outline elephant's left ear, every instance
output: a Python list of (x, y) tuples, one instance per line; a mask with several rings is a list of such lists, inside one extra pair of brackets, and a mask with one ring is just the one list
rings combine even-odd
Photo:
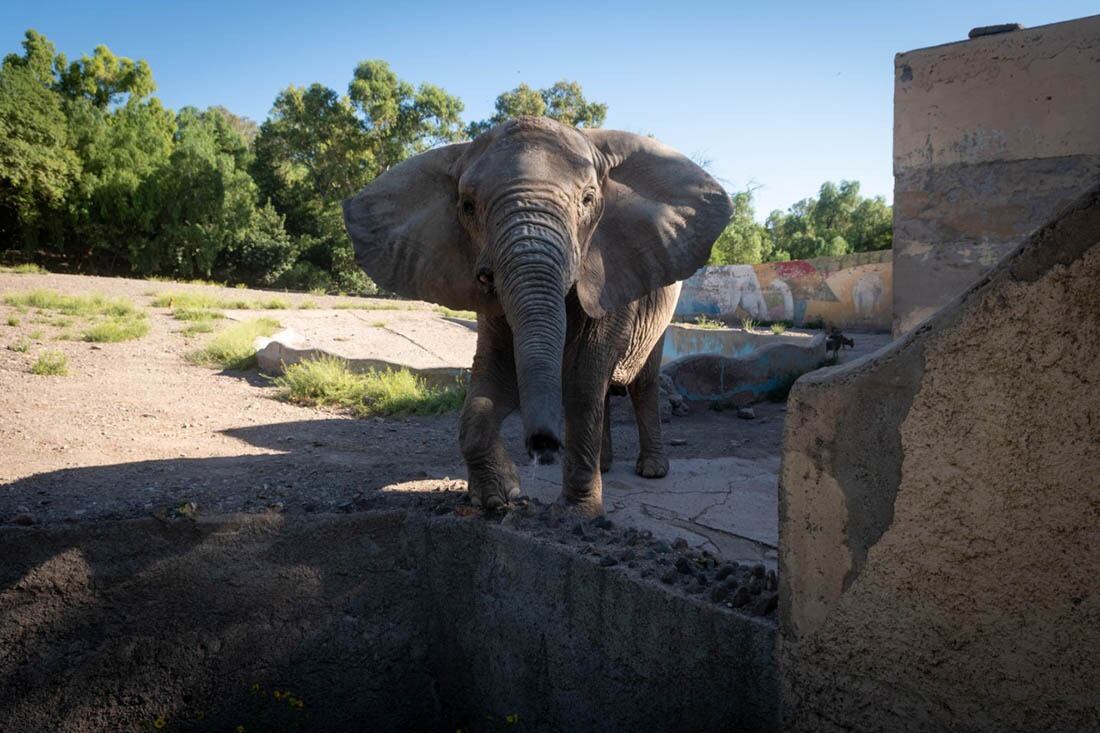
[(724, 189), (704, 170), (682, 154), (650, 138), (626, 132), (598, 130), (582, 130), (607, 163), (608, 173), (603, 187), (604, 211), (581, 266), (577, 288), (581, 304), (589, 315), (595, 318), (657, 289), (688, 277), (707, 263), (713, 243), (733, 215), (731, 201)]

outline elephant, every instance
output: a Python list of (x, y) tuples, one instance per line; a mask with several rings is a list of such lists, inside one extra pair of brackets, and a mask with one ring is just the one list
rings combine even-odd
[(706, 171), (678, 152), (646, 136), (620, 131), (575, 128), (547, 118), (521, 117), (501, 123), (471, 141), (445, 145), (414, 156), (383, 173), (361, 191), (343, 202), (344, 220), (358, 264), (381, 287), (404, 296), (477, 312), (477, 343), (465, 401), (459, 419), (459, 443), (467, 468), (470, 501), (488, 510), (499, 509), (521, 495), (517, 473), (499, 435), (503, 419), (519, 408), (527, 454), (540, 463), (552, 463), (562, 453), (562, 511), (584, 517), (603, 513), (601, 473), (611, 466), (609, 391), (626, 389), (632, 399), (641, 444), (635, 471), (646, 478), (666, 476), (669, 464), (661, 438), (658, 397), (663, 334), (674, 312), (681, 281), (706, 264), (713, 243), (733, 214), (729, 196)]

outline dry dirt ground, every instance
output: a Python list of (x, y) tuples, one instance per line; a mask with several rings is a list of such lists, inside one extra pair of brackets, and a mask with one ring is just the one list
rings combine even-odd
[[(156, 514), (190, 501), (203, 513), (238, 511), (316, 512), (365, 508), (386, 500), (378, 489), (409, 480), (465, 477), (456, 441), (456, 416), (360, 419), (280, 402), (265, 378), (255, 372), (222, 372), (186, 363), (185, 355), (208, 337), (186, 338), (165, 308), (148, 308), (152, 331), (137, 341), (99, 344), (53, 340), (59, 330), (0, 303), (0, 522), (43, 523)], [(664, 426), (672, 458), (705, 458), (734, 455), (749, 458), (778, 454), (785, 406), (763, 402), (756, 406), (757, 420), (739, 420), (733, 412), (714, 412), (700, 407)], [(63, 275), (0, 274), (0, 296), (42, 288), (69, 294), (98, 294), (127, 297), (145, 307), (155, 292), (190, 290), (211, 292), (228, 298), (271, 297), (273, 293), (139, 280)], [(633, 461), (638, 444), (628, 401), (615, 397), (613, 424), (616, 457)], [(27, 369), (46, 350), (64, 351), (70, 362), (70, 376), (36, 376)], [(505, 439), (517, 461), (523, 460), (519, 422), (514, 415), (505, 426)], [(24, 354), (5, 348), (37, 330), (44, 332)], [(330, 297), (278, 293), (293, 304), (309, 299), (323, 307), (336, 301)], [(406, 303), (405, 307), (430, 310), (428, 303)], [(21, 318), (18, 326), (5, 325), (8, 315)]]

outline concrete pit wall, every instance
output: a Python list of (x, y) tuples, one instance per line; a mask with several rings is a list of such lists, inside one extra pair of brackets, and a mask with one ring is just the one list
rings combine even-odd
[(0, 530), (0, 731), (41, 731), (183, 730), (395, 730), (775, 730), (777, 723), (777, 686), (774, 665), (775, 624), (692, 599), (565, 548), (485, 521), (411, 511), (383, 511), (349, 515), (241, 516), (167, 522), (145, 519)]
[(890, 331), (892, 317), (892, 253), (888, 250), (852, 254), (839, 257), (745, 265), (711, 266), (703, 268), (683, 283), (675, 317), (683, 320), (702, 315), (734, 321), (747, 317), (760, 321), (791, 321), (796, 327), (819, 322), (832, 326), (877, 331)]
[(861, 361), (807, 375), (795, 385), (790, 399), (780, 479), (780, 659), (785, 728), (797, 731), (882, 730), (1019, 731), (1100, 731), (1100, 668), (1095, 661), (1100, 638), (1100, 369), (1100, 188), (1082, 198), (945, 309), (900, 340)]
[(1100, 97), (1097, 89), (1100, 58), (1100, 15), (898, 54), (895, 59), (894, 150), (894, 335), (906, 332), (954, 298), (1064, 206), (1092, 187), (1100, 175)]

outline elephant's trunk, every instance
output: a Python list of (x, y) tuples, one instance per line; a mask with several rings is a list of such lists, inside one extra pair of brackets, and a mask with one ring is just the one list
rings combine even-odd
[(562, 399), (562, 362), (566, 331), (565, 295), (569, 269), (567, 240), (542, 221), (532, 221), (520, 214), (509, 218), (495, 246), (495, 283), (508, 321), (513, 333), (514, 355), (527, 452), (541, 463), (551, 463), (561, 445)]

